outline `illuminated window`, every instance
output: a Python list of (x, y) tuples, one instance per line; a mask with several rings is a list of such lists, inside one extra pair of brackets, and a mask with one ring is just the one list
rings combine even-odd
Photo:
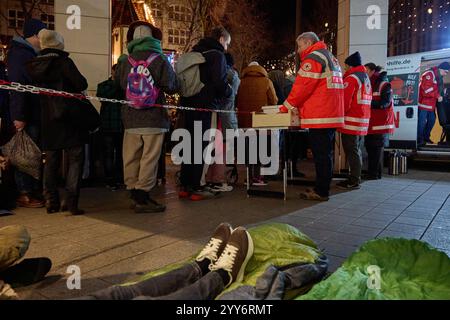
[(192, 16), (191, 11), (187, 8), (183, 6), (175, 5), (173, 5), (169, 7), (169, 19), (177, 21), (185, 21), (187, 22), (192, 20)]
[(45, 23), (47, 26), (49, 30), (55, 30), (55, 19), (54, 15), (42, 14), (41, 15), (41, 21)]
[(188, 41), (188, 32), (184, 30), (172, 29), (168, 29), (169, 33), (169, 44), (174, 45), (186, 45)]
[(24, 16), (23, 11), (15, 10), (8, 10), (8, 27), (11, 28), (17, 28), (21, 29), (23, 28), (24, 20)]
[(160, 4), (156, 3), (153, 1), (151, 4), (151, 8), (153, 17), (156, 18), (161, 18), (163, 15), (162, 9)]

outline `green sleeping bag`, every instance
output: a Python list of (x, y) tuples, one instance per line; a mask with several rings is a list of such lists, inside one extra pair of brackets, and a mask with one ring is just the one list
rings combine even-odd
[[(274, 223), (262, 225), (248, 230), (252, 237), (254, 244), (254, 253), (252, 258), (247, 265), (243, 283), (235, 283), (228, 288), (224, 293), (228, 292), (244, 285), (255, 286), (258, 278), (264, 274), (268, 267), (272, 266), (279, 267), (302, 263), (307, 264), (313, 264), (320, 260), (322, 254), (315, 243), (308, 237), (292, 226)], [(194, 258), (179, 263), (170, 265), (164, 268), (149, 273), (136, 282), (144, 281), (151, 278), (168, 272), (178, 268), (183, 265), (194, 260)]]
[(300, 300), (450, 300), (450, 259), (446, 254), (435, 249), (423, 242), (417, 240), (395, 239), (381, 239), (368, 242), (355, 253), (333, 274), (327, 279), (318, 284), (306, 295), (297, 298)]

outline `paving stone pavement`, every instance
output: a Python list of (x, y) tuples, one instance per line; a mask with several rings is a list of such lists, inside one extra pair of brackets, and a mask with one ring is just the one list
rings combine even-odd
[[(364, 183), (360, 190), (335, 194), (329, 202), (317, 203), (300, 200), (297, 196), (302, 187), (290, 187), (288, 201), (263, 198), (246, 198), (243, 186), (217, 200), (198, 203), (180, 201), (177, 197), (176, 189), (172, 183), (155, 191), (156, 199), (167, 204), (167, 212), (162, 214), (138, 215), (130, 211), (128, 195), (125, 191), (112, 192), (103, 188), (82, 189), (82, 207), (89, 213), (85, 216), (48, 215), (42, 210), (17, 210), (13, 216), (0, 218), (0, 226), (18, 224), (25, 225), (33, 238), (26, 258), (46, 256), (53, 260), (53, 268), (45, 282), (18, 291), (22, 299), (66, 299), (81, 296), (112, 285), (134, 280), (149, 271), (160, 268), (168, 264), (181, 261), (193, 255), (200, 249), (218, 224), (227, 221), (235, 225), (255, 226), (269, 221), (287, 223), (298, 228), (316, 241), (330, 259), (330, 271), (334, 271), (355, 251), (368, 240), (386, 237), (398, 237), (423, 240), (450, 255), (450, 174), (441, 172), (411, 170), (408, 175)], [(80, 266), (82, 274), (82, 289), (73, 291), (67, 290), (67, 268), (72, 265)]]

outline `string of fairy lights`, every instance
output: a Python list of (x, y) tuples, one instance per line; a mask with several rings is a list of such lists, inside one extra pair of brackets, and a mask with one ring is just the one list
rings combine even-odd
[(142, 10), (142, 12), (145, 18), (145, 20), (155, 25), (155, 20), (153, 16), (152, 9), (152, 1), (148, 0), (134, 0), (133, 2), (138, 5), (136, 8), (138, 10)]
[(266, 61), (262, 66), (268, 71), (276, 70), (280, 70), (284, 72), (285, 72), (286, 76), (290, 76), (294, 74), (295, 74), (296, 63), (295, 60), (295, 53), (292, 53), (280, 59), (275, 59)]
[(415, 1), (411, 0), (409, 1), (405, 1), (396, 4), (392, 12), (393, 23), (400, 25), (407, 25), (407, 29), (416, 32), (423, 32), (430, 31), (430, 29), (438, 29), (445, 30), (450, 28), (449, 22), (450, 22), (449, 16), (450, 8), (450, 1), (423, 1), (422, 5), (417, 5)]

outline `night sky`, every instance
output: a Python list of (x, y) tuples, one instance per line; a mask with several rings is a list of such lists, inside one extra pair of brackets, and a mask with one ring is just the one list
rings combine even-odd
[[(296, 0), (258, 0), (262, 11), (266, 13), (271, 31), (273, 44), (270, 52), (267, 58), (277, 59), (285, 56), (295, 50), (295, 40), (298, 35), (295, 34), (296, 28)], [(320, 37), (326, 31), (324, 26), (327, 21), (332, 29), (337, 28), (337, 20), (338, 0), (315, 0), (313, 1), (303, 1), (302, 10), (302, 31), (315, 31)]]
[(269, 26), (273, 41), (273, 45), (268, 54), (267, 58), (282, 58), (293, 51), (295, 47), (295, 42), (296, 4), (296, 0), (268, 0), (264, 1), (261, 1), (261, 10), (266, 13), (269, 22)]
[(267, 9), (268, 14), (270, 21), (271, 26), (276, 34), (284, 34), (288, 33), (293, 34), (295, 33), (296, 13), (296, 0), (268, 0)]

